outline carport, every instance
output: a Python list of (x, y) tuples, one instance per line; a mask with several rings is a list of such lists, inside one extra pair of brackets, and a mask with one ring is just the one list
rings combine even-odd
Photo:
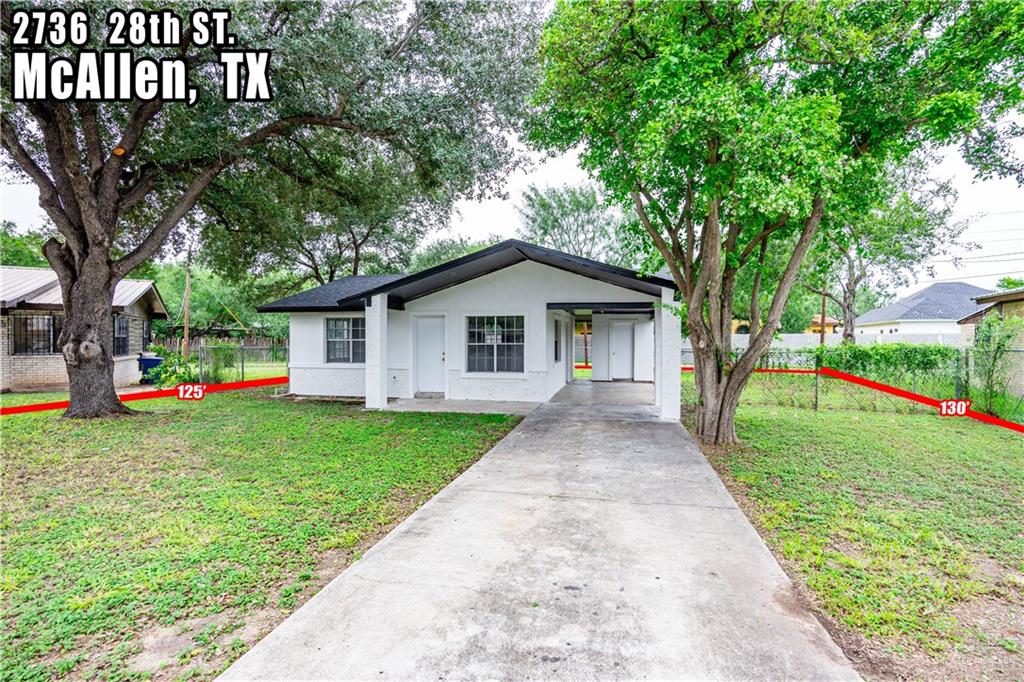
[(557, 302), (548, 304), (548, 309), (569, 312), (573, 317), (573, 328), (577, 322), (589, 322), (591, 330), (592, 381), (631, 381), (653, 383), (655, 374), (655, 312), (653, 302), (611, 303), (587, 302), (572, 303)]

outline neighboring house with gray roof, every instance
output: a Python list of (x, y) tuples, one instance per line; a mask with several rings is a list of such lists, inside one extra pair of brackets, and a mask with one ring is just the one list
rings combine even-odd
[[(67, 387), (66, 367), (58, 342), (64, 319), (62, 296), (56, 273), (47, 268), (11, 266), (0, 266), (0, 391), (58, 389)], [(137, 358), (151, 339), (151, 320), (167, 317), (166, 309), (153, 282), (148, 280), (124, 279), (116, 286), (113, 299), (114, 327), (110, 345), (114, 358), (114, 382), (117, 387), (138, 383), (142, 377)]]
[(856, 318), (856, 334), (898, 335), (903, 334), (959, 334), (961, 330), (958, 321), (984, 308), (974, 298), (990, 293), (989, 290), (961, 282), (939, 282), (884, 307), (871, 310)]

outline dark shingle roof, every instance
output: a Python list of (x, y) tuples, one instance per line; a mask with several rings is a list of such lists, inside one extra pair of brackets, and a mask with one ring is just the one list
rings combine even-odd
[(922, 290), (882, 308), (873, 309), (856, 318), (856, 324), (905, 320), (959, 320), (985, 307), (976, 303), (973, 299), (990, 291), (962, 282), (942, 282), (933, 284)]
[(660, 296), (663, 288), (677, 289), (676, 284), (669, 278), (641, 274), (635, 271), (607, 264), (516, 240), (510, 239), (434, 267), (409, 275), (386, 275), (347, 277), (317, 288), (291, 296), (257, 308), (261, 312), (289, 312), (364, 309), (364, 298), (377, 294), (388, 294), (395, 306), (401, 308), (406, 302), (525, 261), (532, 261), (653, 296)]
[(293, 312), (327, 310), (339, 310), (338, 301), (356, 296), (405, 277), (403, 274), (385, 274), (383, 275), (365, 275), (351, 276), (338, 279), (321, 286), (298, 293), (258, 307), (258, 312)]

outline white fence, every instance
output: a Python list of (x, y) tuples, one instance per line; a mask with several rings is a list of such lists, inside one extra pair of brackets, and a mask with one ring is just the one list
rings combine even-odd
[[(959, 347), (969, 346), (969, 341), (959, 334), (922, 334), (905, 333), (901, 334), (856, 334), (856, 344), (887, 343), (937, 344)], [(820, 334), (801, 333), (799, 334), (780, 334), (772, 341), (771, 348), (777, 350), (811, 348), (820, 345)], [(749, 334), (732, 334), (732, 345), (734, 349), (746, 348), (749, 343)], [(826, 345), (838, 345), (842, 343), (842, 334), (825, 334)], [(683, 338), (682, 345), (684, 353), (691, 350), (689, 339)]]

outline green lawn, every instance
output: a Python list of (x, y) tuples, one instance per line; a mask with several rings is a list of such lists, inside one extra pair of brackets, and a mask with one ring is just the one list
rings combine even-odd
[[(56, 412), (2, 417), (2, 574), (0, 580), (5, 616), (3, 677), (13, 679), (146, 677), (163, 664), (162, 676), (212, 676), (393, 525), (464, 470), (517, 423), (518, 418), (496, 415), (373, 413), (339, 403), (282, 401), (257, 392), (211, 394), (199, 404), (162, 399), (131, 404), (153, 412), (144, 416), (92, 421), (63, 421)], [(58, 399), (58, 395), (3, 396), (4, 405)], [(151, 640), (163, 645), (164, 661), (147, 649)]]
[[(826, 611), (852, 630), (875, 639), (891, 651), (965, 654), (970, 651), (1010, 657), (1010, 670), (1024, 670), (1024, 637), (1018, 628), (1024, 610), (1024, 435), (968, 420), (925, 415), (811, 410), (741, 405), (737, 427), (744, 445), (736, 448), (708, 448), (709, 456), (725, 479), (745, 497), (766, 540), (806, 581)], [(985, 618), (975, 618), (967, 605), (983, 599)]]

